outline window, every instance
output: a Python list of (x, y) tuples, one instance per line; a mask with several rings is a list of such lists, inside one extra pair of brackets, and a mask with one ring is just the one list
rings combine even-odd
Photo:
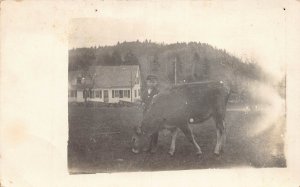
[(124, 97), (126, 98), (130, 98), (130, 90), (124, 90)]
[(77, 82), (76, 80), (77, 84), (81, 84), (82, 82), (82, 78), (81, 77), (77, 77)]
[(88, 91), (87, 90), (83, 90), (83, 98), (87, 98), (88, 96)]
[(130, 90), (112, 90), (112, 98), (130, 98)]
[(78, 98), (77, 97), (77, 90), (72, 90), (71, 92), (71, 96), (74, 97)]
[(140, 89), (138, 89), (138, 96), (142, 95), (140, 93)]
[(83, 90), (83, 98), (87, 98), (91, 97), (92, 93), (92, 91), (90, 90)]
[(117, 90), (115, 90), (115, 97), (118, 98), (119, 96), (119, 91)]
[(119, 90), (119, 97), (122, 98), (123, 98), (123, 90)]
[(95, 96), (94, 91), (95, 90), (89, 90), (89, 94), (90, 98), (94, 98), (94, 94)]
[(77, 97), (77, 91), (75, 90), (69, 90), (68, 95), (68, 97)]
[(102, 98), (102, 90), (96, 90), (95, 93), (95, 97), (98, 98)]
[(103, 93), (104, 98), (104, 102), (107, 102), (108, 100), (109, 95), (108, 90), (104, 90)]

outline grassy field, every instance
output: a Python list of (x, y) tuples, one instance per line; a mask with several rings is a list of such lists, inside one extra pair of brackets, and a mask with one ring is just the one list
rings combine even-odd
[(228, 106), (226, 118), (228, 132), (224, 155), (218, 157), (214, 156), (213, 151), (216, 140), (216, 132), (213, 120), (209, 120), (205, 123), (192, 125), (196, 140), (204, 153), (201, 157), (195, 155), (194, 149), (191, 143), (186, 140), (182, 132), (178, 134), (177, 144), (175, 156), (171, 157), (167, 154), (171, 139), (170, 135), (164, 136), (162, 133), (159, 137), (159, 146), (156, 154), (144, 153), (137, 155), (133, 154), (130, 150), (130, 144), (133, 127), (138, 124), (142, 117), (142, 111), (136, 107), (114, 107), (116, 108), (74, 106), (69, 105), (69, 128), (68, 159), (69, 171), (74, 174), (79, 173), (88, 173), (109, 172), (175, 170), (214, 168), (249, 167), (285, 167), (286, 163), (284, 155), (284, 142), (285, 122), (283, 117), (278, 119), (276, 124), (270, 126), (254, 134), (250, 132), (258, 126), (264, 115), (260, 111), (246, 113), (239, 110), (234, 110), (234, 106)]

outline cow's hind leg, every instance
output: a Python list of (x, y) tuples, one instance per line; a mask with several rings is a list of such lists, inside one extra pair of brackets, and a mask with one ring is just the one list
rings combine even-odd
[(222, 150), (224, 147), (224, 146), (226, 139), (226, 130), (225, 123), (224, 119), (221, 119), (215, 118), (217, 131), (217, 141), (214, 152), (217, 155), (219, 155)]
[(172, 156), (174, 155), (176, 147), (176, 139), (178, 132), (179, 129), (177, 128), (175, 128), (171, 130), (171, 136), (172, 138), (169, 152), (168, 153)]
[(193, 143), (194, 146), (196, 150), (196, 154), (198, 155), (202, 154), (201, 148), (200, 147), (197, 143), (194, 138), (194, 136), (191, 129), (189, 125), (187, 125), (189, 124), (185, 125), (180, 128), (190, 142)]

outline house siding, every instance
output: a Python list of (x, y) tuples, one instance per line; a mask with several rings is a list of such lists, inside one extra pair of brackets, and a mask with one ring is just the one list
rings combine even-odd
[(123, 98), (117, 97), (116, 96), (112, 97), (112, 92), (116, 90), (116, 91), (119, 90), (117, 91), (122, 90), (124, 92), (125, 90), (129, 90), (131, 93), (130, 89), (131, 91), (130, 87), (122, 87), (124, 88), (119, 88), (109, 89), (109, 103), (118, 103), (120, 101), (124, 101), (131, 102), (131, 94), (130, 92), (130, 97), (125, 97), (123, 92)]
[[(108, 103), (118, 103), (119, 101), (134, 102), (141, 99), (141, 95), (139, 94), (141, 91), (141, 83), (140, 72), (139, 68), (138, 68), (133, 78), (132, 84), (132, 88), (126, 86), (117, 88), (94, 88), (90, 90), (94, 91), (94, 97), (89, 97), (88, 96), (87, 101), (101, 102), (104, 102), (104, 90), (107, 90), (108, 92)], [(85, 100), (83, 96), (83, 90), (77, 90), (77, 96), (75, 97), (70, 97), (69, 95), (68, 100), (70, 102), (84, 102)], [(124, 92), (123, 94), (123, 98), (117, 97), (111, 97), (113, 96), (112, 93), (113, 90), (124, 90), (129, 90), (130, 94), (130, 97), (125, 97)], [(96, 95), (95, 91), (101, 91), (102, 93), (100, 98), (98, 97), (96, 97)], [(75, 80), (70, 80), (71, 85), (75, 83), (77, 81)], [(137, 93), (135, 96), (135, 92)]]

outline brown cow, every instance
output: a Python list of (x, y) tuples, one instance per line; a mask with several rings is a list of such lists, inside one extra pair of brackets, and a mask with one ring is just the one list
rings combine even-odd
[(132, 141), (132, 151), (135, 153), (139, 153), (142, 148), (145, 151), (155, 152), (157, 148), (158, 135), (161, 130), (167, 129), (171, 131), (172, 139), (169, 154), (174, 156), (176, 136), (179, 130), (180, 129), (194, 146), (197, 154), (201, 154), (202, 152), (199, 146), (195, 140), (191, 129), (189, 125), (191, 123), (200, 123), (205, 121), (212, 117), (216, 123), (217, 135), (217, 141), (214, 152), (215, 154), (219, 155), (224, 145), (226, 137), (225, 118), (226, 106), (230, 92), (230, 89), (224, 85), (222, 81), (216, 82), (206, 81), (208, 82), (201, 82), (184, 84), (175, 86), (168, 91), (158, 94), (154, 99), (149, 109), (143, 118), (141, 125), (136, 128)]

